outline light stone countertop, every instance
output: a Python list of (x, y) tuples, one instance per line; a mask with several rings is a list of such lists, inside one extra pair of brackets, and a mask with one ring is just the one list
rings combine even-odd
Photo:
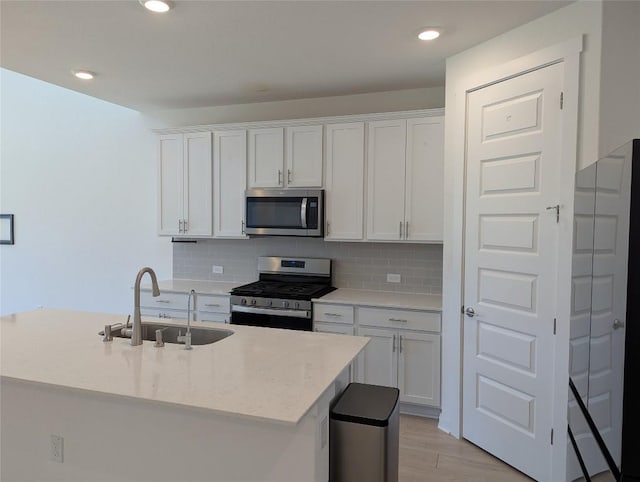
[(391, 292), (368, 290), (362, 290), (343, 288), (338, 289), (320, 298), (313, 299), (313, 303), (324, 303), (352, 305), (404, 309), (435, 311), (442, 312), (442, 295), (437, 295)]
[[(107, 324), (122, 321), (122, 315), (51, 309), (43, 309), (0, 317), (1, 342), (0, 377), (13, 379), (206, 410), (237, 417), (288, 424), (296, 424), (364, 347), (369, 340), (361, 337), (231, 325), (223, 325), (234, 334), (213, 344), (196, 346), (189, 352), (180, 345), (166, 344), (164, 348), (155, 348), (152, 341), (144, 341), (142, 346), (131, 346), (128, 339), (117, 338), (105, 344), (97, 333)], [(193, 326), (203, 325), (194, 321)]]
[[(249, 283), (247, 282), (231, 282), (211, 281), (197, 280), (175, 279), (157, 281), (161, 292), (172, 292), (188, 294), (192, 288), (197, 294), (212, 295), (228, 295), (231, 290), (237, 287)], [(141, 289), (150, 291), (152, 287), (151, 283), (147, 282), (140, 285)]]

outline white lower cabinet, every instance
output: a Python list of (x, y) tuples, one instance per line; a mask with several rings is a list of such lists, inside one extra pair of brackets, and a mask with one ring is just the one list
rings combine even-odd
[(395, 309), (366, 306), (357, 306), (341, 304), (314, 303), (314, 331), (370, 337), (370, 341), (354, 362), (355, 368), (351, 379), (363, 383), (395, 387), (400, 389), (400, 402), (426, 407), (440, 408), (441, 359), (440, 344), (441, 314), (435, 311), (423, 311), (411, 309)]
[(358, 360), (358, 381), (363, 383), (396, 387), (400, 390), (400, 401), (414, 404), (440, 407), (440, 335), (421, 332), (403, 330), (372, 328), (360, 326), (357, 331), (358, 336), (370, 336), (371, 340)]
[[(187, 310), (189, 294), (176, 292), (162, 293), (157, 297), (153, 297), (150, 290), (141, 290), (140, 300), (141, 306), (141, 315), (166, 319), (177, 319), (186, 320), (188, 316), (188, 310)], [(230, 299), (229, 295), (218, 295), (200, 294), (196, 293), (194, 306), (192, 308), (192, 320), (197, 321), (223, 323), (229, 323), (230, 319)]]

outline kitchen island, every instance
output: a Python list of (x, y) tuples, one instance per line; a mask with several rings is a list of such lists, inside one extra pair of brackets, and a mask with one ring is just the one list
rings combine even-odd
[[(366, 338), (229, 325), (221, 325), (235, 333), (211, 345), (194, 346), (191, 352), (173, 343), (157, 349), (150, 340), (137, 347), (131, 346), (128, 339), (116, 338), (106, 344), (98, 334), (104, 325), (124, 321), (120, 315), (45, 309), (1, 317), (1, 480), (9, 482), (42, 480), (87, 481), (328, 481), (328, 414), (330, 402), (348, 381), (348, 366), (366, 344)], [(51, 435), (63, 437), (63, 462), (53, 461)]]

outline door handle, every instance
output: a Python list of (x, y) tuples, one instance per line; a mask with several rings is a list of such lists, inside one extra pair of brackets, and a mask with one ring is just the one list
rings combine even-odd
[(280, 170), (278, 170), (278, 185), (282, 185), (282, 171)]
[(291, 169), (288, 169), (287, 179), (287, 183), (290, 184), (292, 181), (292, 173)]
[(625, 324), (625, 323), (618, 319), (614, 319), (613, 322), (613, 329), (616, 330), (622, 328), (624, 328)]
[(183, 226), (182, 228), (183, 222), (183, 220), (179, 219), (179, 233), (182, 233), (183, 231)]
[(403, 227), (403, 223), (401, 220), (399, 223), (399, 239), (402, 239)]
[(466, 316), (471, 318), (472, 317), (476, 316), (475, 310), (473, 308), (469, 307), (467, 309), (466, 307), (465, 314)]
[(392, 348), (392, 352), (395, 352), (396, 350), (396, 334), (393, 335)]

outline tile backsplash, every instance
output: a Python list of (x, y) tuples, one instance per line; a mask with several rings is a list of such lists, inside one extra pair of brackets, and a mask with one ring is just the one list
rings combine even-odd
[[(241, 240), (200, 240), (196, 243), (173, 243), (173, 278), (186, 279), (251, 282), (257, 279), (257, 256), (310, 257), (331, 258), (333, 262), (333, 285), (337, 287), (432, 294), (442, 294), (442, 245), (375, 243), (326, 242), (322, 239), (304, 238), (278, 238), (272, 237)], [(386, 281), (388, 273), (400, 275), (401, 283), (391, 283)], [(223, 266), (223, 274), (213, 274), (212, 265)]]

